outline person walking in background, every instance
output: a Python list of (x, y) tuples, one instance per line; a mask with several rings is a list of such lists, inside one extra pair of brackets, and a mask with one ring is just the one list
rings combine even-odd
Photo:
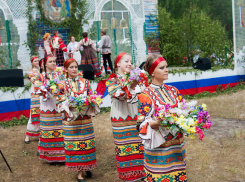
[(36, 93), (38, 88), (42, 85), (42, 81), (41, 79), (39, 69), (38, 71), (39, 65), (39, 60), (37, 56), (32, 56), (31, 58), (32, 70), (30, 70), (28, 77), (28, 78), (32, 84), (31, 89), (31, 96), (30, 117), (27, 126), (27, 130), (26, 134), (25, 143), (29, 145), (30, 141), (29, 137), (39, 137), (40, 133), (40, 95)]
[(106, 84), (108, 88), (108, 93), (110, 94), (112, 102), (111, 103), (111, 118), (112, 128), (115, 146), (115, 151), (117, 163), (116, 165), (117, 167), (118, 178), (122, 180), (127, 182), (134, 181), (141, 179), (145, 176), (144, 171), (144, 147), (138, 135), (139, 134), (136, 128), (137, 120), (137, 113), (138, 115), (137, 104), (138, 99), (135, 89), (138, 83), (133, 82), (130, 86), (124, 86), (122, 78), (126, 73), (130, 73), (132, 66), (132, 56), (126, 53), (121, 53), (115, 58), (114, 63), (115, 69), (118, 68), (117, 74), (113, 73), (109, 78)]
[(48, 55), (53, 55), (52, 52), (53, 48), (52, 50), (51, 41), (51, 37), (50, 33), (46, 33), (43, 37), (44, 43), (44, 52), (45, 50), (44, 57), (46, 57)]
[[(70, 58), (72, 58), (76, 60), (79, 66), (81, 63), (81, 56), (80, 51), (75, 51), (75, 49), (78, 45), (78, 43), (79, 42), (75, 41), (75, 37), (73, 36), (71, 36), (70, 40), (71, 40), (67, 47), (69, 53), (71, 53), (69, 57)], [(83, 51), (83, 47), (81, 45), (80, 50)], [(67, 57), (66, 59), (68, 59)]]
[(57, 30), (56, 30), (54, 31), (53, 32), (53, 37), (51, 41), (53, 52), (53, 56), (56, 57), (56, 64), (60, 66), (63, 66), (64, 61), (64, 57), (63, 52), (67, 53), (69, 57), (69, 53), (67, 52), (67, 48), (63, 42), (64, 41), (60, 38)]
[(106, 31), (104, 28), (101, 32), (101, 39), (99, 43), (99, 50), (100, 50), (103, 57), (103, 63), (106, 75), (107, 73), (108, 75), (107, 70), (107, 60), (111, 71), (112, 72), (113, 72), (113, 68), (111, 60), (111, 41), (110, 37), (106, 35)]
[(99, 74), (101, 74), (98, 62), (95, 56), (94, 52), (96, 52), (96, 46), (92, 40), (90, 39), (88, 39), (88, 35), (87, 32), (83, 32), (82, 34), (83, 38), (78, 44), (76, 51), (78, 51), (82, 45), (84, 49), (82, 53), (81, 65), (89, 64), (92, 65), (94, 71), (94, 75), (97, 77), (98, 77), (102, 76)]

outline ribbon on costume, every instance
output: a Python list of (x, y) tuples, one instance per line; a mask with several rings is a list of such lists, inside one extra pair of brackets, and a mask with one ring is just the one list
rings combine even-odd
[(119, 54), (116, 60), (115, 68), (117, 68), (117, 65), (120, 60), (122, 57), (123, 56), (128, 53), (123, 52)]
[(149, 70), (149, 74), (152, 75), (152, 74), (159, 63), (163, 61), (167, 61), (162, 57), (158, 57), (160, 58), (156, 59), (152, 65)]
[(34, 57), (31, 59), (31, 63), (33, 63), (34, 59), (38, 59), (38, 57)]

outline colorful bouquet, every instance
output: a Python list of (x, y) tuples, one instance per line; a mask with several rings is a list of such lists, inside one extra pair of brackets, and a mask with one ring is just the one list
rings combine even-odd
[(132, 82), (136, 80), (140, 84), (145, 84), (146, 87), (150, 85), (150, 75), (146, 72), (137, 67), (134, 69), (129, 73), (125, 73), (125, 75), (123, 77), (123, 81), (125, 85), (126, 86), (132, 85), (131, 84)]
[(58, 79), (48, 79), (50, 80), (45, 79), (42, 86), (44, 87), (44, 90), (45, 88), (48, 92), (54, 94), (52, 93), (57, 93), (58, 91), (58, 85), (60, 82), (60, 80)]
[(65, 74), (65, 71), (64, 67), (58, 67), (56, 64), (56, 68), (53, 70), (56, 72), (61, 74), (59, 75), (61, 75)]
[(164, 106), (156, 108), (155, 117), (160, 120), (161, 120), (161, 125), (166, 128), (171, 130), (176, 133), (181, 132), (192, 138), (194, 138), (194, 134), (198, 134), (201, 141), (205, 135), (204, 134), (204, 129), (208, 129), (212, 126), (212, 122), (210, 120), (210, 116), (207, 110), (207, 108), (205, 104), (200, 105), (196, 106), (197, 102), (198, 101), (193, 101), (188, 103), (187, 104), (185, 99), (182, 99), (182, 102), (177, 106), (179, 107), (171, 108), (170, 104), (167, 104)]
[(76, 113), (81, 113), (88, 109), (88, 106), (93, 106), (93, 107), (101, 105), (103, 100), (102, 97), (102, 95), (96, 95), (98, 94), (94, 91), (90, 93), (89, 94), (88, 96), (84, 96), (80, 95), (81, 96), (77, 96), (72, 92), (71, 92), (67, 99), (68, 101), (68, 105), (72, 107), (76, 108)]
[(83, 77), (83, 71), (81, 71), (78, 73), (78, 77)]
[(89, 96), (87, 96), (89, 104), (93, 106), (98, 106), (102, 104), (103, 98), (102, 100), (102, 95), (97, 94), (97, 92), (95, 91), (91, 91), (89, 94)]

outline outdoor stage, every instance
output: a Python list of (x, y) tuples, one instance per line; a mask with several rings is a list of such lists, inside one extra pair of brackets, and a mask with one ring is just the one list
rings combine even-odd
[[(245, 80), (245, 74), (239, 74), (236, 70), (226, 69), (215, 71), (209, 70), (201, 72), (195, 75), (195, 73), (177, 74), (173, 75), (169, 73), (169, 79), (164, 83), (174, 86), (179, 89), (182, 95), (192, 95), (206, 91), (215, 92), (217, 87), (220, 86), (223, 88), (227, 87), (228, 85), (232, 87), (238, 84), (242, 79)], [(7, 121), (15, 117), (19, 118), (22, 115), (29, 117), (30, 111), (30, 92), (27, 91), (22, 95), (23, 88), (21, 87), (13, 93), (9, 92), (4, 92), (0, 91), (0, 121)], [(101, 107), (111, 107), (111, 100), (108, 94), (107, 89), (105, 85), (106, 80), (102, 80), (99, 84), (97, 83), (92, 83), (91, 85), (93, 90), (99, 90), (101, 94), (103, 94), (104, 101)]]

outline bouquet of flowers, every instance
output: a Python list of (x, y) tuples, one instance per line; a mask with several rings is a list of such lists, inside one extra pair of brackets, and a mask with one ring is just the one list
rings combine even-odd
[(56, 68), (53, 70), (56, 72), (61, 74), (59, 75), (61, 75), (65, 74), (65, 71), (64, 67), (58, 67), (56, 64)]
[(125, 75), (123, 77), (123, 81), (125, 85), (125, 86), (129, 86), (132, 82), (136, 80), (137, 82), (138, 80), (139, 84), (145, 84), (146, 87), (149, 86), (150, 82), (150, 75), (146, 72), (137, 67), (134, 69), (129, 73), (125, 73)]
[(103, 98), (102, 100), (102, 95), (97, 94), (97, 92), (95, 91), (91, 91), (89, 94), (89, 96), (87, 96), (89, 104), (90, 105), (94, 106), (98, 106), (102, 104)]
[(78, 77), (83, 77), (83, 71), (81, 71), (78, 73)]
[(42, 86), (44, 87), (44, 90), (45, 88), (48, 92), (54, 94), (52, 93), (57, 93), (58, 89), (58, 85), (60, 82), (60, 80), (58, 79), (48, 79), (50, 80), (45, 79)]
[(192, 138), (194, 138), (194, 134), (198, 134), (201, 141), (205, 135), (204, 134), (204, 129), (208, 129), (212, 126), (212, 122), (210, 120), (210, 116), (207, 110), (207, 108), (205, 104), (200, 105), (196, 106), (197, 102), (198, 101), (193, 101), (188, 103), (187, 104), (185, 99), (182, 99), (182, 102), (177, 106), (179, 107), (171, 108), (170, 104), (167, 104), (164, 106), (156, 108), (155, 117), (160, 120), (161, 120), (161, 125), (166, 128), (176, 132), (181, 132)]
[(73, 107), (76, 108), (76, 113), (81, 113), (88, 109), (88, 106), (98, 106), (102, 104), (103, 98), (102, 100), (102, 95), (97, 95), (96, 91), (90, 92), (88, 96), (84, 96), (80, 95), (81, 96), (75, 96), (73, 92), (69, 95), (67, 99), (68, 101), (68, 105)]
[(72, 107), (76, 108), (76, 113), (80, 113), (81, 112), (85, 110), (83, 109), (87, 109), (88, 101), (87, 97), (81, 96), (74, 96), (74, 94), (72, 94), (68, 96), (68, 105)]

